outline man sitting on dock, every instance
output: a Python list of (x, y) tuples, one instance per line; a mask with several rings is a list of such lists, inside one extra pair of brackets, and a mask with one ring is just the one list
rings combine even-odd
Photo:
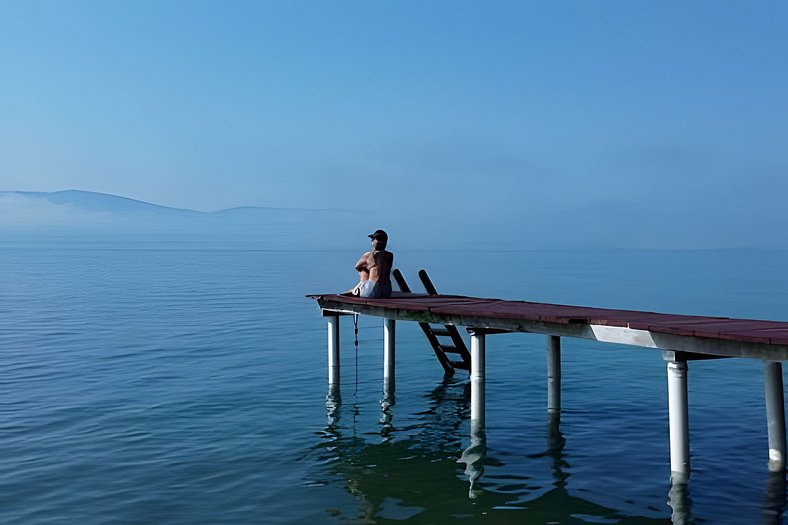
[(387, 244), (388, 236), (386, 232), (380, 229), (369, 235), (372, 245), (372, 250), (363, 254), (355, 266), (355, 270), (359, 272), (360, 282), (350, 293), (366, 298), (387, 298), (391, 296), (392, 288), (390, 276), (393, 264), (394, 255), (385, 249)]

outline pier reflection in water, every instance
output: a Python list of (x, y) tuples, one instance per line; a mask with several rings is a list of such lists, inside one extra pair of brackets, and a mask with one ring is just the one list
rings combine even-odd
[[(469, 442), (470, 386), (467, 380), (448, 378), (426, 395), (428, 408), (418, 414), (418, 424), (397, 429), (394, 395), (384, 395), (380, 403), (379, 435), (377, 440), (368, 432), (359, 437), (350, 421), (343, 422), (341, 418), (356, 414), (356, 407), (342, 404), (338, 391), (330, 389), (326, 401), (328, 422), (317, 450), (333, 479), (342, 480), (346, 492), (352, 495), (359, 505), (358, 515), (346, 515), (350, 511), (333, 509), (332, 514), (340, 521), (381, 523), (405, 520), (410, 523), (443, 523), (454, 520), (463, 521), (469, 518), (482, 518), (488, 523), (542, 523), (695, 524), (690, 509), (690, 500), (686, 485), (671, 487), (663, 517), (632, 516), (570, 493), (571, 468), (565, 455), (566, 440), (560, 429), (560, 415), (556, 412), (548, 414), (545, 428), (545, 450), (527, 457), (536, 462), (548, 460), (552, 485), (547, 489), (527, 477), (484, 480), (485, 466), (492, 469), (505, 466), (488, 447), (485, 429), (471, 424)], [(774, 516), (782, 516), (782, 507), (773, 504)], [(779, 493), (779, 487), (773, 487), (772, 493)]]

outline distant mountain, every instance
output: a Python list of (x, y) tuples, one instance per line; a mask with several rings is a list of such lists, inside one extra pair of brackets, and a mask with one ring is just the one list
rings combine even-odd
[(75, 190), (53, 192), (0, 191), (0, 241), (62, 243), (130, 243), (160, 246), (165, 245), (276, 249), (293, 249), (308, 245), (314, 247), (337, 247), (336, 231), (347, 230), (347, 225), (354, 225), (362, 236), (370, 226), (363, 226), (358, 212), (349, 211), (252, 207), (240, 207), (207, 212), (163, 206), (115, 195)]
[(180, 247), (283, 250), (298, 249), (350, 250), (354, 253), (368, 248), (366, 235), (378, 228), (385, 228), (391, 236), (393, 250), (410, 249), (432, 251), (445, 248), (497, 251), (515, 249), (603, 249), (616, 248), (673, 249), (765, 247), (787, 249), (780, 222), (772, 219), (774, 209), (767, 207), (758, 215), (753, 212), (758, 229), (751, 228), (752, 222), (739, 221), (736, 214), (665, 213), (665, 207), (634, 202), (580, 205), (568, 208), (542, 209), (524, 205), (513, 212), (491, 207), (475, 210), (459, 208), (424, 207), (418, 209), (390, 201), (385, 207), (368, 206), (361, 210), (238, 207), (206, 212), (162, 206), (116, 195), (74, 190), (47, 193), (40, 192), (0, 191), (0, 243), (46, 244), (69, 243), (147, 246), (159, 248)]
[(65, 190), (53, 192), (0, 191), (0, 205), (3, 200), (24, 199), (49, 203), (60, 206), (66, 206), (85, 211), (131, 214), (148, 214), (174, 216), (199, 216), (224, 215), (228, 216), (235, 215), (268, 214), (275, 212), (291, 211), (296, 212), (321, 212), (326, 210), (320, 210), (297, 208), (284, 208), (249, 206), (236, 207), (207, 212), (165, 206), (111, 194), (79, 190)]
[(7, 198), (22, 197), (34, 200), (41, 200), (56, 205), (62, 205), (74, 207), (79, 209), (100, 212), (123, 213), (148, 213), (160, 215), (185, 214), (199, 215), (203, 213), (192, 210), (168, 207), (115, 195), (95, 192), (76, 190), (66, 190), (55, 192), (0, 191), (0, 199)]

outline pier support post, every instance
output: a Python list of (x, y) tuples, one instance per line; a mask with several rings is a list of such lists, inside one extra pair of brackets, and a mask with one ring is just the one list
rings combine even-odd
[(764, 361), (765, 385), (765, 399), (767, 419), (769, 454), (769, 471), (776, 472), (784, 470), (786, 465), (786, 440), (785, 417), (782, 366), (781, 362)]
[(339, 360), (340, 350), (339, 323), (339, 316), (325, 313), (328, 325), (328, 381), (330, 386), (338, 387), (340, 380), (340, 358)]
[(670, 440), (671, 476), (673, 484), (682, 484), (687, 482), (690, 474), (689, 438), (688, 415), (687, 374), (688, 369), (686, 361), (668, 361), (667, 366)]
[(395, 334), (396, 323), (394, 319), (384, 318), (384, 375), (383, 379), (384, 383), (384, 395), (388, 396), (394, 393), (395, 387)]
[(547, 336), (547, 386), (548, 390), (547, 399), (547, 406), (548, 412), (560, 412), (561, 408), (561, 356), (560, 337), (556, 336)]
[(485, 338), (485, 333), (478, 331), (471, 331), (471, 367), (470, 371), (471, 393), (471, 421), (472, 427), (478, 431), (484, 430), (486, 425), (485, 410), (485, 363), (486, 359)]

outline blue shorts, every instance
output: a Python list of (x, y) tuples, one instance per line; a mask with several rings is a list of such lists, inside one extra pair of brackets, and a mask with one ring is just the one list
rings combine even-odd
[(391, 284), (381, 285), (376, 282), (371, 280), (368, 280), (363, 282), (359, 288), (359, 296), (365, 298), (389, 298), (392, 292), (392, 288)]

